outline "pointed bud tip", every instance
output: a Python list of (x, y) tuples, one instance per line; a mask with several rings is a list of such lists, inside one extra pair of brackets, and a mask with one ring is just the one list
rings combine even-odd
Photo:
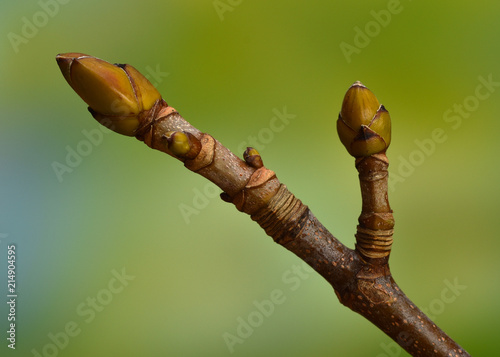
[(351, 86), (351, 87), (355, 87), (357, 86), (366, 88), (366, 86), (359, 81), (354, 82)]
[(70, 52), (68, 53), (61, 53), (56, 55), (56, 60), (58, 64), (58, 65), (63, 73), (68, 72), (71, 65), (74, 60), (87, 57), (91, 57), (90, 56), (82, 53), (74, 52)]
[(67, 53), (61, 53), (56, 55), (56, 59), (57, 61), (62, 60), (71, 60), (83, 57), (90, 57), (89, 55), (77, 52), (69, 52)]

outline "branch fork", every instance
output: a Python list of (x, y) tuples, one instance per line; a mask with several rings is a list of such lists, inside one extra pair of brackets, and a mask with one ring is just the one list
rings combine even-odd
[(87, 104), (94, 118), (118, 133), (135, 137), (150, 147), (168, 154), (183, 162), (186, 168), (203, 176), (222, 188), (221, 199), (234, 204), (238, 210), (248, 214), (278, 243), (305, 261), (330, 283), (341, 303), (368, 319), (413, 356), (470, 356), (467, 352), (441, 330), (405, 295), (392, 278), (388, 263), (393, 241), (394, 220), (387, 196), (388, 164), (386, 153), (391, 141), (391, 125), (389, 112), (363, 84), (355, 82), (346, 93), (337, 122), (338, 137), (355, 160), (355, 165), (359, 173), (362, 201), (362, 209), (357, 229), (355, 251), (346, 247), (321, 224), (310, 210), (281, 183), (273, 171), (265, 167), (258, 151), (248, 147), (241, 160), (211, 136), (196, 129), (173, 108), (166, 103), (149, 81), (130, 65), (113, 65), (100, 59), (79, 53), (59, 54), (56, 59), (66, 80)]

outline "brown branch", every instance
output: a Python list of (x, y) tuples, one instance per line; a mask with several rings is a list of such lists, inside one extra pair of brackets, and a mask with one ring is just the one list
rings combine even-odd
[[(116, 114), (91, 112), (101, 122), (108, 118), (107, 124), (112, 126), (118, 122), (118, 132), (134, 136), (152, 148), (164, 152), (184, 162), (186, 168), (201, 175), (214, 183), (223, 190), (221, 198), (234, 204), (237, 209), (248, 214), (278, 243), (305, 261), (330, 283), (341, 303), (365, 317), (383, 331), (413, 356), (468, 356), (470, 355), (440, 329), (408, 299), (392, 278), (388, 264), (394, 223), (387, 196), (387, 170), (388, 162), (384, 152), (390, 141), (390, 133), (377, 137), (368, 126), (361, 125), (363, 138), (382, 148), (381, 152), (372, 152), (361, 144), (359, 134), (352, 134), (349, 127), (340, 128), (354, 143), (340, 136), (350, 153), (357, 157), (356, 166), (359, 172), (363, 204), (356, 237), (356, 250), (349, 249), (338, 240), (320, 223), (307, 206), (298, 199), (279, 181), (274, 172), (265, 167), (256, 149), (248, 148), (242, 160), (209, 135), (201, 132), (184, 119), (177, 111), (160, 98), (153, 101), (155, 93), (148, 97), (142, 87), (142, 92), (135, 92), (129, 97), (138, 99), (137, 108), (131, 105), (138, 124), (131, 123), (129, 114), (126, 124), (122, 125), (123, 113)], [(58, 55), (58, 61), (67, 80), (90, 106), (95, 102), (106, 110), (100, 99), (90, 98), (72, 81), (70, 66), (80, 54)], [(130, 80), (135, 88), (134, 75), (130, 68), (123, 66)], [(377, 116), (386, 116), (385, 107), (376, 105)], [(147, 106), (142, 104), (147, 101), (153, 103)], [(343, 116), (351, 115), (343, 110)]]
[(356, 242), (356, 249), (362, 255), (365, 260), (370, 260), (386, 264), (391, 250), (393, 239), (394, 218), (389, 204), (387, 192), (388, 184), (388, 160), (385, 154), (376, 154), (362, 158), (356, 160), (356, 168), (358, 169), (362, 196), (362, 212), (358, 220), (360, 225), (357, 227)]
[[(153, 149), (162, 151), (184, 161), (186, 167), (210, 180), (224, 191), (226, 200), (232, 201), (239, 210), (250, 215), (273, 239), (309, 264), (332, 285), (341, 303), (368, 319), (388, 335), (413, 356), (450, 356), (469, 356), (466, 352), (439, 328), (420, 310), (410, 301), (393, 280), (387, 263), (389, 254), (381, 257), (369, 250), (386, 252), (385, 242), (366, 248), (365, 239), (360, 238), (361, 232), (379, 232), (392, 231), (393, 221), (387, 199), (374, 200), (374, 191), (381, 192), (380, 186), (387, 188), (387, 162), (384, 155), (359, 160), (357, 167), (360, 172), (363, 202), (363, 208), (357, 235), (357, 249), (353, 251), (336, 239), (316, 218), (311, 211), (282, 184), (273, 172), (264, 167), (257, 169), (236, 156), (211, 136), (202, 133), (182, 118), (177, 111), (162, 102), (158, 113), (137, 137)], [(195, 159), (185, 160), (171, 153), (163, 136), (171, 131), (192, 133), (202, 144), (200, 153)]]

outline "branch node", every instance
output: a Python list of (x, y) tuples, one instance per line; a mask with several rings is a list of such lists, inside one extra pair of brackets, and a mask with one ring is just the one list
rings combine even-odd
[(267, 205), (258, 210), (255, 214), (251, 215), (252, 220), (256, 221), (266, 232), (270, 236), (274, 239), (276, 243), (283, 245), (299, 235), (303, 228), (307, 219), (309, 209), (287, 189), (285, 185), (281, 184), (278, 191)]
[(201, 145), (201, 149), (198, 155), (193, 159), (186, 160), (184, 163), (185, 167), (192, 171), (196, 172), (208, 166), (213, 162), (215, 155), (215, 139), (211, 135), (207, 134), (202, 134), (200, 141)]
[(234, 203), (236, 207), (239, 211), (246, 212), (248, 194), (250, 190), (258, 188), (262, 186), (268, 182), (272, 179), (276, 177), (275, 171), (270, 170), (265, 167), (261, 167), (253, 172), (244, 188), (237, 193), (233, 198), (232, 202)]
[(356, 249), (365, 257), (373, 259), (376, 258), (383, 258), (389, 256), (391, 249), (393, 241), (393, 229), (383, 230), (373, 230), (365, 227), (357, 226), (356, 241)]
[(266, 168), (267, 167), (262, 167), (254, 171), (245, 187), (245, 189), (255, 188), (262, 185), (271, 179), (276, 176), (275, 172)]

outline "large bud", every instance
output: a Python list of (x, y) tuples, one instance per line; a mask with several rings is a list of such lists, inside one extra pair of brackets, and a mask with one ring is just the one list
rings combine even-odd
[(121, 134), (133, 137), (140, 125), (140, 116), (145, 112), (151, 109), (156, 102), (162, 98), (156, 89), (143, 75), (130, 65), (112, 64), (95, 57), (79, 53), (64, 53), (56, 56), (57, 62), (65, 79), (73, 89), (89, 106), (89, 110), (95, 119), (112, 130)]
[(337, 130), (341, 141), (351, 155), (357, 158), (385, 152), (390, 144), (391, 138), (391, 124), (390, 115), (383, 105), (380, 104), (374, 94), (359, 81), (351, 86), (345, 95), (337, 123)]

